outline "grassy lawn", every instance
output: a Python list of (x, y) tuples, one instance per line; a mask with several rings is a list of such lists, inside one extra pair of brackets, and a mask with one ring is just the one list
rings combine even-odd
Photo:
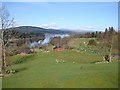
[[(17, 55), (10, 58), (11, 62), (8, 63), (17, 63), (7, 68), (10, 69), (14, 69), (19, 71), (19, 72), (13, 75), (9, 76), (3, 78), (3, 87), (6, 88), (117, 88), (118, 86), (118, 64), (117, 62), (113, 62), (109, 64), (108, 63), (102, 64), (95, 64), (91, 62), (93, 62), (102, 60), (102, 57), (98, 55), (86, 53), (87, 52), (79, 52), (72, 50), (71, 51), (67, 51), (53, 52), (42, 53), (42, 52), (30, 55), (20, 56), (22, 55)], [(56, 63), (56, 59), (61, 59), (65, 61), (65, 63)], [(21, 63), (17, 64), (18, 61), (22, 61)]]

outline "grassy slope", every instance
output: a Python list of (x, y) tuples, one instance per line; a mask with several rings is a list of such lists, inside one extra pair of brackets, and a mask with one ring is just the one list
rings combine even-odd
[[(117, 82), (118, 84), (118, 79), (117, 75), (118, 75), (117, 69), (117, 64), (116, 62), (109, 64), (92, 64), (90, 63), (94, 61), (98, 61), (102, 60), (102, 57), (94, 55), (89, 54), (85, 52), (67, 51), (63, 51), (61, 52), (56, 52), (42, 53), (38, 53), (34, 55), (22, 56), (18, 55), (11, 58), (13, 61), (18, 59), (16, 58), (20, 57), (18, 58), (22, 57), (23, 60), (25, 60), (25, 62), (11, 66), (9, 69), (17, 69), (20, 71), (14, 75), (7, 77), (3, 78), (3, 87), (7, 87), (7, 88), (11, 87), (16, 88), (21, 87), (26, 88), (49, 88), (47, 87), (54, 88), (65, 88), (69, 87), (72, 88), (76, 87), (85, 88), (109, 88), (113, 88), (118, 87)], [(62, 59), (66, 61), (66, 63), (58, 63), (58, 65), (55, 61), (55, 59)], [(71, 63), (75, 60), (76, 64)]]

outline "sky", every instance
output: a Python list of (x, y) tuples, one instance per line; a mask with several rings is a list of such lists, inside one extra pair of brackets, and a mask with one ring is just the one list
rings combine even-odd
[(6, 6), (11, 16), (15, 18), (16, 24), (16, 26), (34, 26), (46, 28), (60, 29), (79, 30), (100, 30), (100, 31), (112, 26), (116, 29), (118, 28), (118, 3), (116, 2), (3, 2), (2, 4)]

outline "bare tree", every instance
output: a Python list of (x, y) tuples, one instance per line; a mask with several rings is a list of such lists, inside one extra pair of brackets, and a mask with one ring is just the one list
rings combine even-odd
[(108, 51), (109, 55), (108, 53), (109, 58), (109, 62), (111, 62), (112, 58), (112, 51), (114, 39), (115, 35), (115, 31), (113, 27), (109, 27), (108, 40), (107, 38), (108, 42)]
[(115, 37), (115, 33), (116, 33), (113, 27), (109, 27), (109, 29), (106, 28), (105, 31), (106, 32), (102, 34), (102, 39), (101, 37), (102, 42), (101, 46), (99, 46), (104, 48), (101, 50), (105, 51), (102, 53), (106, 54), (104, 55), (104, 59), (109, 62), (113, 61), (112, 60), (112, 51), (114, 43), (116, 38)]
[[(2, 64), (1, 62), (2, 66), (1, 64), (2, 71), (2, 75), (4, 76), (7, 64), (6, 66), (6, 46), (8, 45), (9, 41), (9, 39), (4, 37), (5, 30), (9, 29), (7, 28), (12, 28), (14, 24), (14, 18), (11, 18), (9, 13), (6, 7), (5, 6), (1, 6), (0, 9), (0, 20), (1, 24), (0, 33), (0, 39), (1, 53), (1, 60)], [(11, 37), (11, 35), (8, 35), (8, 37)]]

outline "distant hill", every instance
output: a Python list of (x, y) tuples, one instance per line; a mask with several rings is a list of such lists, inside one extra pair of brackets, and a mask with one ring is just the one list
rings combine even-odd
[(40, 33), (51, 34), (80, 34), (88, 32), (91, 32), (89, 31), (85, 31), (87, 30), (83, 31), (85, 30), (77, 31), (72, 30), (74, 31), (70, 30), (62, 29), (47, 29), (39, 27), (31, 26), (18, 26), (20, 27), (8, 28), (10, 29), (22, 32), (27, 32), (38, 33), (42, 32)]
[(12, 29), (13, 30), (23, 32), (27, 32), (38, 33), (39, 32), (49, 34), (70, 34), (74, 32), (70, 31), (61, 30), (53, 29), (47, 29), (39, 27), (27, 26), (22, 26), (18, 27), (10, 28), (10, 31)]

